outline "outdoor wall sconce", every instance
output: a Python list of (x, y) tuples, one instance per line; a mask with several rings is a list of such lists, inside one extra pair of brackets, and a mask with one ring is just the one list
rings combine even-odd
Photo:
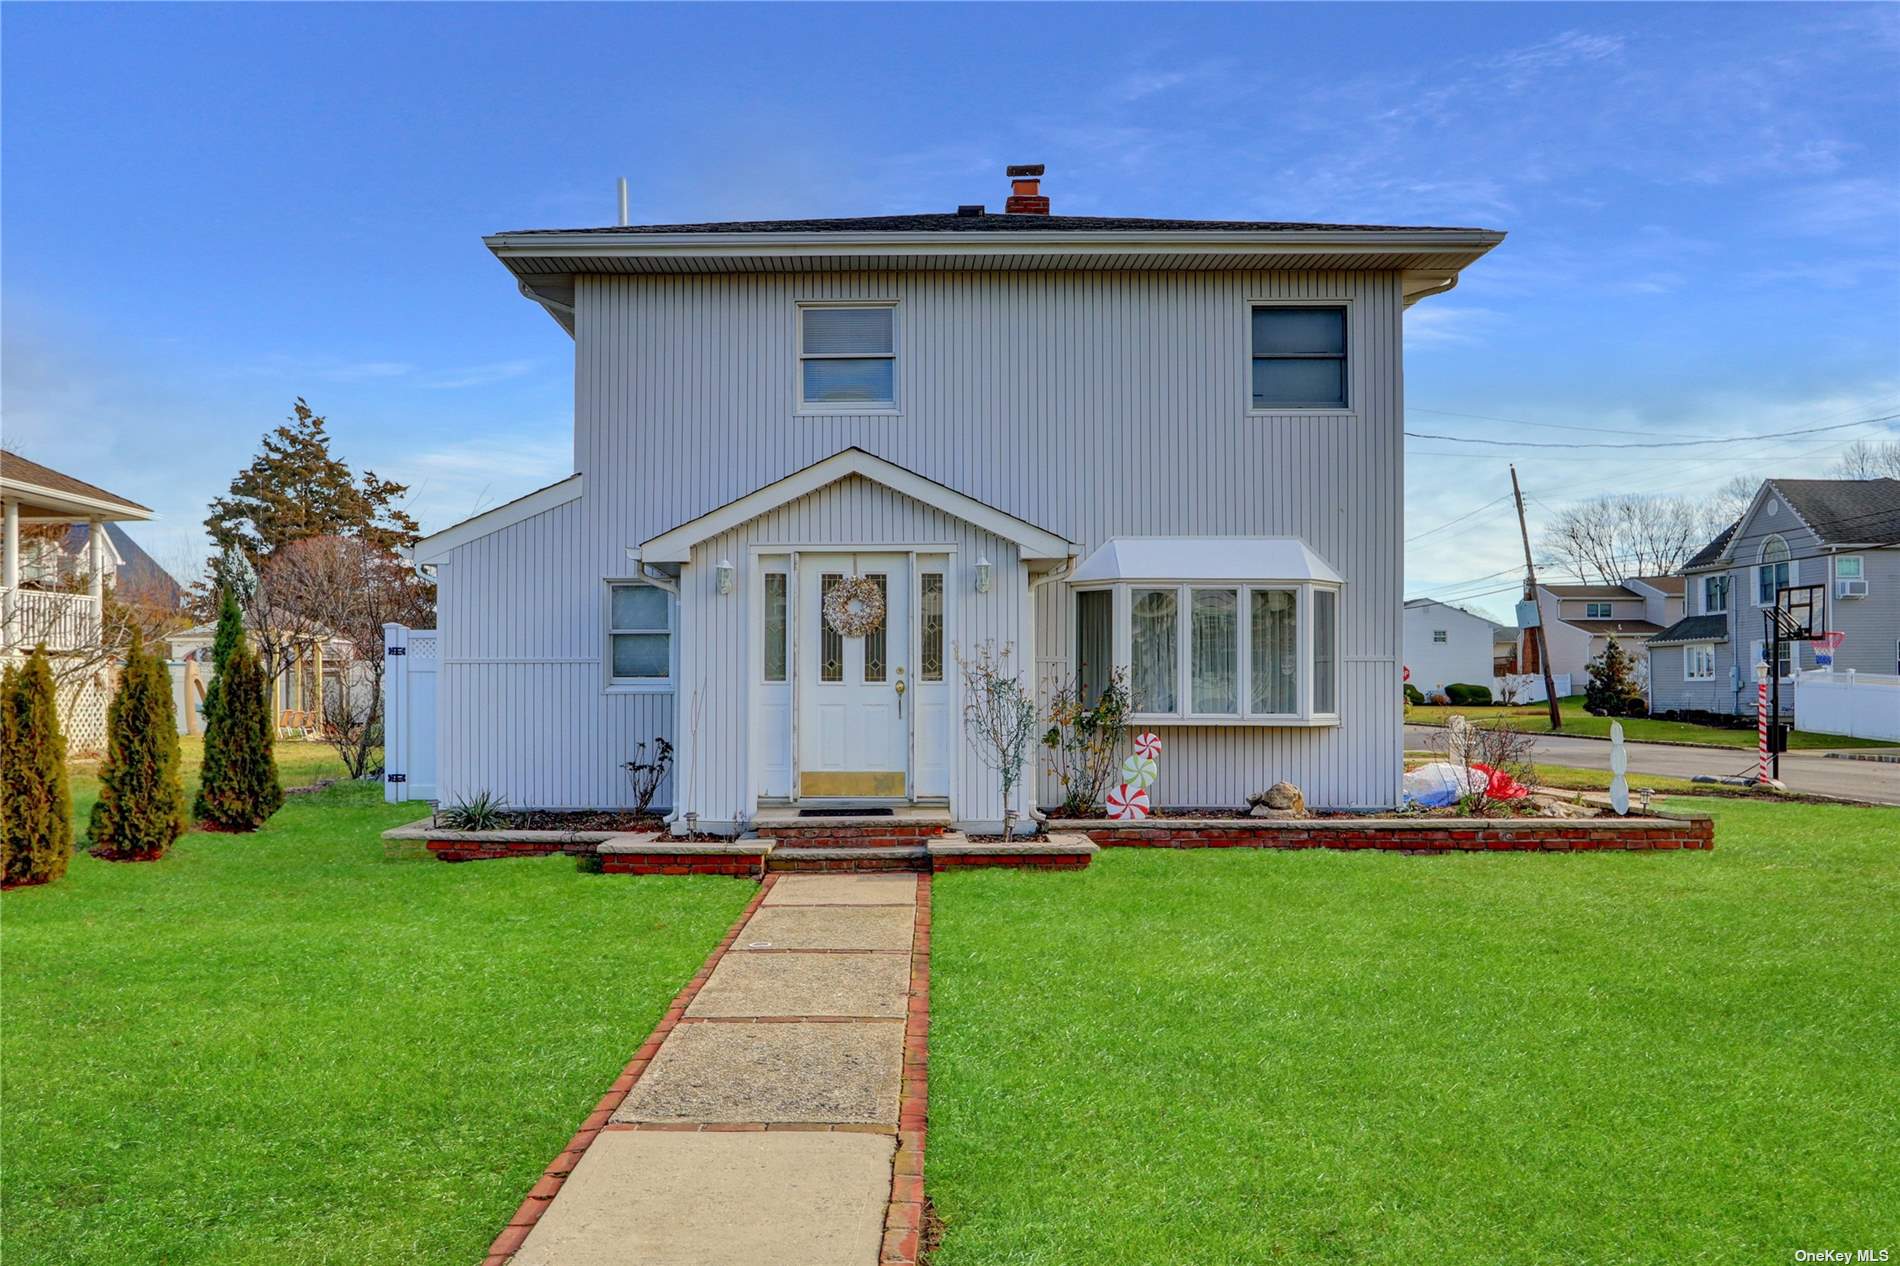
[(991, 581), (991, 564), (986, 557), (980, 557), (975, 565), (974, 571), (976, 592), (985, 593), (989, 592)]
[(728, 559), (721, 559), (715, 566), (716, 591), (721, 595), (727, 595), (733, 591), (735, 571), (734, 566)]

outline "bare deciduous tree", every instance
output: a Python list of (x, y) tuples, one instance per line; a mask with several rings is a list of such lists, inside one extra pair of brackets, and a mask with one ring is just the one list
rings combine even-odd
[[(434, 593), (395, 555), (354, 538), (328, 536), (301, 539), (282, 546), (268, 558), (248, 609), (268, 619), (283, 653), (294, 650), (299, 639), (324, 638), (329, 659), (342, 670), (335, 689), (323, 689), (322, 732), (355, 778), (372, 771), (381, 746), (381, 689), (385, 666), (384, 625), (391, 623), (422, 625), (430, 622)], [(344, 644), (327, 641), (331, 634)]]
[(1018, 673), (1010, 665), (1014, 645), (997, 646), (989, 641), (978, 646), (970, 659), (956, 654), (964, 683), (963, 713), (967, 737), (983, 763), (998, 772), (1001, 782), (1005, 836), (1011, 833), (1015, 816), (1014, 793), (1022, 778), (1032, 742), (1036, 739), (1039, 723), (1034, 699)]
[(1584, 580), (1618, 584), (1630, 577), (1673, 573), (1708, 540), (1702, 510), (1689, 498), (1608, 494), (1567, 509), (1543, 532), (1542, 552), (1560, 568)]
[(1900, 479), (1900, 442), (1876, 442), (1861, 440), (1848, 447), (1828, 472), (1832, 478), (1859, 480), (1883, 478)]

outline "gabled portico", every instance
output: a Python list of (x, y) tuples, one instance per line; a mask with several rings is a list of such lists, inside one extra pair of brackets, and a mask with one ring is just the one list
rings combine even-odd
[(1013, 647), (1013, 662), (1028, 676), (1030, 578), (1066, 562), (1075, 549), (1065, 538), (858, 448), (853, 447), (643, 542), (635, 552), (644, 576), (677, 592), (679, 646), (676, 828), (723, 832), (743, 829), (763, 807), (942, 806), (953, 821), (994, 828), (1002, 820), (1001, 790), (959, 735), (959, 658), (983, 643)]

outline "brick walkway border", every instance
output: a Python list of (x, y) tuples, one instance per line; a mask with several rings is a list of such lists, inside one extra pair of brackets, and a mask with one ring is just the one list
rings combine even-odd
[(653, 1057), (745, 926), (771, 890), (776, 876), (766, 875), (757, 892), (689, 983), (678, 993), (655, 1028), (557, 1157), (547, 1167), (516, 1212), (490, 1246), (482, 1266), (503, 1266), (517, 1252), (582, 1157), (644, 1073)]
[(927, 1087), (931, 913), (931, 880), (928, 874), (917, 876), (911, 967), (899, 1104), (898, 1145), (894, 1156), (891, 1194), (879, 1266), (910, 1266), (920, 1260), (924, 1230), (924, 1161), (928, 1094)]

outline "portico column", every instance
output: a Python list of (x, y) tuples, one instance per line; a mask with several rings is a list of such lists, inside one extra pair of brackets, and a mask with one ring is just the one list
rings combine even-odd
[(88, 542), (89, 592), (96, 613), (102, 614), (101, 607), (103, 592), (103, 572), (102, 524), (98, 518), (91, 518), (89, 522)]
[(18, 503), (8, 499), (4, 505), (4, 571), (3, 588), (10, 590), (17, 588), (19, 580), (19, 522)]

